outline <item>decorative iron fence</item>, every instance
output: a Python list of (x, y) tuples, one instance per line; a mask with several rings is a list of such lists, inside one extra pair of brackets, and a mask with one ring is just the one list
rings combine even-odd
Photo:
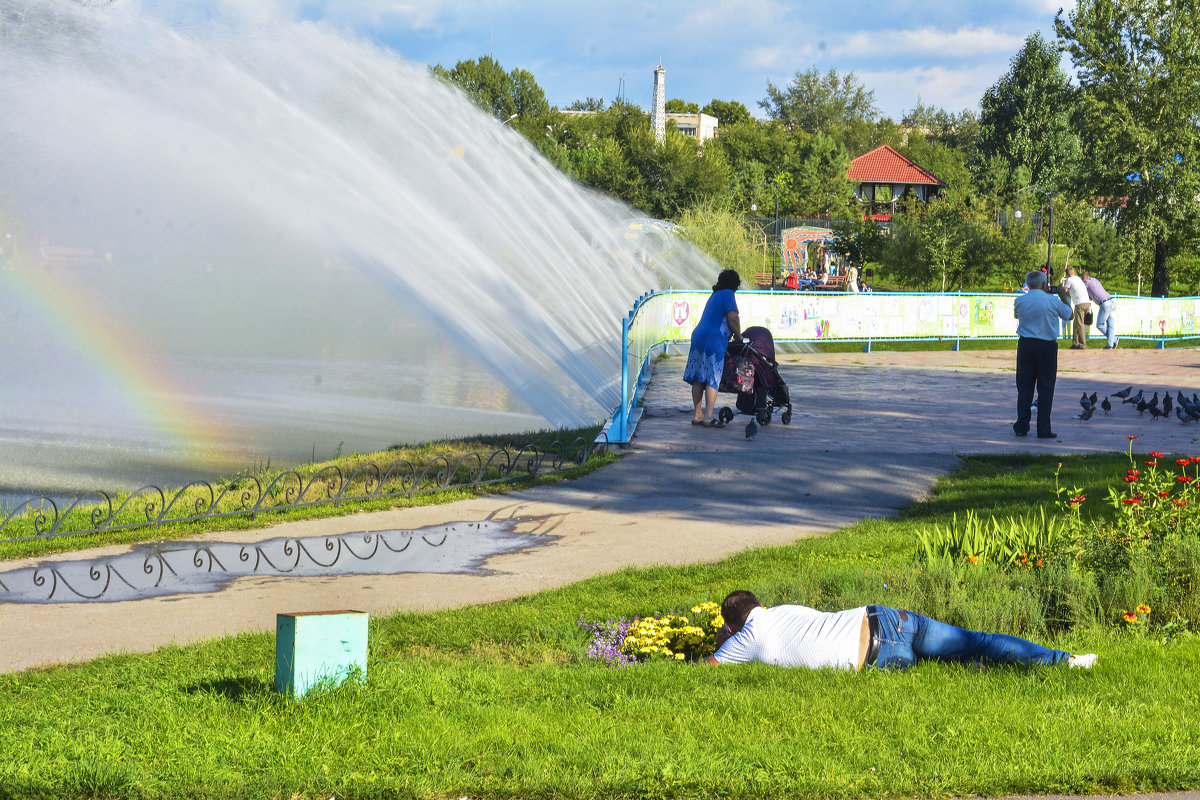
[(306, 477), (296, 470), (285, 471), (265, 483), (254, 475), (238, 475), (226, 482), (195, 481), (173, 491), (146, 485), (123, 497), (97, 490), (73, 498), (61, 512), (59, 500), (47, 495), (32, 496), (15, 505), (0, 522), (0, 544), (52, 537), (134, 529), (238, 516), (256, 518), (261, 514), (322, 505), (379, 500), (528, 480), (578, 469), (609, 449), (608, 437), (602, 433), (592, 441), (580, 437), (568, 444), (556, 441), (543, 451), (530, 444), (515, 453), (503, 448), (486, 455), (474, 452), (456, 458), (440, 456), (421, 466), (401, 458), (384, 467), (371, 461), (358, 466), (348, 474), (334, 465)]

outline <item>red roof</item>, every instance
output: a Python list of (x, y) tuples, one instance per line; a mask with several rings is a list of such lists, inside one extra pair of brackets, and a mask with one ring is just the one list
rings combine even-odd
[(862, 183), (883, 183), (945, 186), (945, 183), (929, 172), (905, 157), (887, 144), (851, 160), (848, 172), (849, 177)]

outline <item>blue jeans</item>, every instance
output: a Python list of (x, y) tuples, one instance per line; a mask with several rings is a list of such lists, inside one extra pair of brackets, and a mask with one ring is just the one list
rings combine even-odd
[(879, 650), (873, 666), (885, 669), (905, 669), (917, 661), (927, 659), (973, 663), (979, 662), (1046, 665), (1064, 662), (1071, 656), (1067, 652), (1048, 648), (1012, 635), (983, 633), (964, 629), (934, 620), (924, 615), (881, 606), (868, 606), (868, 613), (873, 616), (878, 628)]
[(1095, 321), (1096, 328), (1107, 338), (1107, 347), (1112, 348), (1117, 347), (1117, 333), (1115, 319), (1115, 299), (1111, 298), (1100, 304)]

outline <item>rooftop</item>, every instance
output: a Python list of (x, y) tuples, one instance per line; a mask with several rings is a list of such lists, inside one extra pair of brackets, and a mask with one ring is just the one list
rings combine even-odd
[(851, 161), (848, 171), (849, 177), (862, 183), (883, 183), (943, 186), (947, 185), (931, 173), (904, 156), (888, 145), (883, 145)]

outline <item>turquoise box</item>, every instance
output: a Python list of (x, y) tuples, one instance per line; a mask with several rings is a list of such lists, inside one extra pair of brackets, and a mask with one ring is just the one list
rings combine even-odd
[(342, 611), (286, 613), (277, 614), (275, 688), (277, 692), (291, 694), (300, 699), (315, 685), (337, 686), (353, 674), (365, 679), (367, 667), (368, 613), (342, 609)]

